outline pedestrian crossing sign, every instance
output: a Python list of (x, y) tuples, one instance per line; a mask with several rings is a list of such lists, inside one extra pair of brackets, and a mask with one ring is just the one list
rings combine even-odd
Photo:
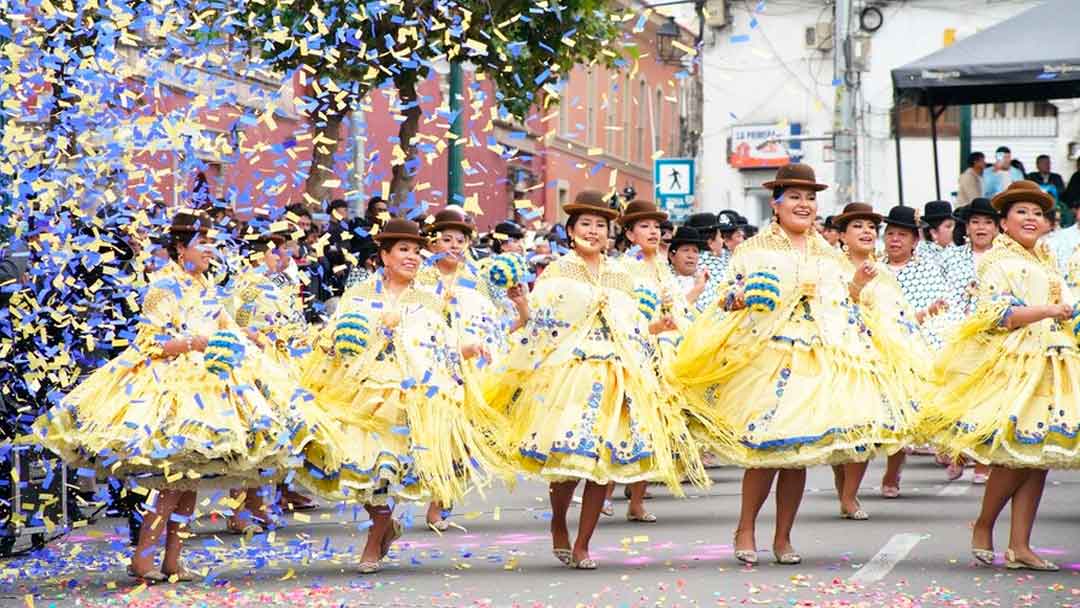
[(655, 159), (654, 164), (654, 186), (657, 200), (667, 197), (684, 197), (693, 195), (695, 178), (694, 171), (694, 160), (686, 158), (673, 158), (669, 159)]

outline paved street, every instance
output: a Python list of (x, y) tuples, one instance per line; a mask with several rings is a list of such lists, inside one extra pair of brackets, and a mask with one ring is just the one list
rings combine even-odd
[[(371, 577), (354, 574), (356, 550), (362, 541), (365, 516), (330, 508), (297, 517), (284, 529), (251, 541), (223, 534), (222, 521), (202, 520), (187, 553), (190, 567), (210, 572), (209, 580), (181, 586), (137, 587), (124, 576), (126, 528), (120, 520), (106, 520), (53, 544), (43, 554), (4, 562), (0, 587), (0, 605), (69, 606), (330, 606), (1048, 606), (1080, 606), (1080, 473), (1052, 473), (1035, 532), (1035, 546), (1064, 568), (1059, 574), (1016, 573), (974, 566), (968, 555), (969, 523), (976, 511), (982, 488), (971, 486), (969, 469), (963, 481), (947, 484), (942, 470), (927, 457), (913, 457), (904, 475), (902, 499), (888, 502), (876, 496), (882, 465), (877, 462), (868, 475), (862, 502), (873, 518), (868, 522), (841, 521), (828, 468), (812, 470), (794, 539), (806, 562), (793, 568), (774, 565), (764, 550), (759, 568), (741, 568), (732, 558), (731, 537), (738, 508), (739, 470), (712, 469), (715, 485), (707, 492), (676, 500), (658, 488), (648, 505), (661, 519), (657, 525), (626, 523), (624, 500), (616, 501), (616, 517), (603, 519), (592, 549), (602, 568), (595, 572), (570, 571), (552, 559), (547, 531), (548, 507), (543, 486), (523, 483), (512, 494), (500, 489), (460, 506), (453, 521), (468, 531), (453, 529), (444, 536), (414, 528), (396, 545), (383, 573)], [(762, 549), (770, 548), (772, 505), (768, 505), (762, 518), (757, 542)], [(1001, 551), (1007, 541), (1008, 513), (999, 524), (996, 542)], [(422, 522), (423, 511), (416, 507), (403, 511), (407, 521)]]

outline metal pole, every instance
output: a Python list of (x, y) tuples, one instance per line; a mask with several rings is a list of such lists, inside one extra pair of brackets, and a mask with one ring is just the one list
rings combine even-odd
[(463, 71), (461, 62), (455, 59), (450, 61), (449, 86), (449, 106), (453, 119), (450, 126), (450, 132), (454, 135), (450, 140), (448, 159), (448, 204), (463, 205), (465, 201), (462, 192), (462, 181), (461, 168), (463, 157), (463, 151), (461, 144), (463, 133), (462, 99), (463, 95)]
[(900, 118), (900, 110), (898, 105), (894, 102), (893, 111), (893, 128), (895, 145), (898, 194), (898, 202), (902, 207), (904, 204), (901, 143)]
[(969, 104), (959, 107), (959, 123), (960, 131), (959, 135), (960, 147), (960, 168), (958, 173), (962, 173), (967, 167), (967, 159), (972, 150), (971, 138), (972, 116), (972, 108)]
[(930, 111), (932, 143), (935, 184), (936, 199), (941, 200), (939, 169), (939, 162), (937, 140), (937, 131), (936, 124), (938, 115), (936, 106), (931, 105), (929, 109)]
[(366, 158), (366, 120), (365, 111), (359, 107), (351, 112), (350, 125), (353, 153), (352, 171), (350, 177), (350, 188), (354, 194), (350, 205), (351, 217), (362, 217), (366, 211), (365, 205), (364, 182), (364, 174)]
[(834, 114), (834, 147), (837, 190), (837, 206), (842, 206), (851, 201), (853, 195), (854, 173), (854, 100), (849, 82), (849, 28), (852, 6), (850, 0), (836, 0), (834, 16), (834, 79), (836, 91)]

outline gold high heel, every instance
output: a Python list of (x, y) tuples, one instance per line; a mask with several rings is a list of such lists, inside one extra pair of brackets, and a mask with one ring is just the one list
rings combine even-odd
[(1028, 570), (1044, 572), (1056, 572), (1060, 570), (1058, 566), (1052, 562), (1040, 558), (1040, 564), (1033, 564), (1026, 562), (1017, 560), (1014, 551), (1009, 549), (1005, 552), (1006, 568), (1012, 570)]

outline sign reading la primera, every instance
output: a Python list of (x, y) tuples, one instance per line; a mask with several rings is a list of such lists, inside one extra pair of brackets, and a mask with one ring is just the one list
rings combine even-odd
[(783, 166), (801, 157), (801, 146), (799, 141), (789, 141), (788, 138), (801, 133), (801, 125), (797, 123), (775, 123), (777, 124), (737, 125), (732, 127), (730, 142), (729, 165), (738, 168), (773, 168)]

